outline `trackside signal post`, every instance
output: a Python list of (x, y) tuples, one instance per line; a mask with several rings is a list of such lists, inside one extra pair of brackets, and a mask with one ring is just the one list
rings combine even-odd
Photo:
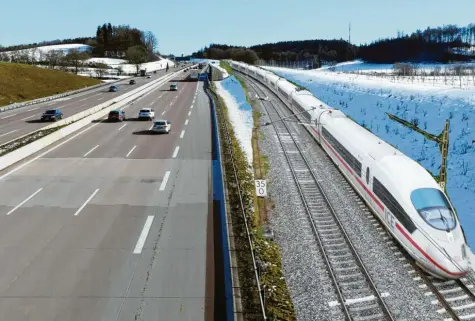
[(393, 120), (400, 123), (406, 127), (411, 129), (423, 135), (430, 140), (437, 142), (439, 144), (439, 148), (441, 152), (442, 159), (440, 171), (439, 184), (446, 193), (447, 173), (447, 162), (449, 142), (449, 127), (450, 125), (449, 120), (446, 120), (445, 126), (442, 132), (437, 136), (429, 133), (421, 129), (415, 124), (409, 122), (387, 112), (388, 117)]

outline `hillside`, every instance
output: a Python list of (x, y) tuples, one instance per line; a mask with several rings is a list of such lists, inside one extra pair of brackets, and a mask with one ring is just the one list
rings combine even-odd
[(25, 101), (53, 95), (98, 84), (102, 82), (98, 80), (74, 75), (60, 71), (52, 70), (26, 65), (0, 62), (0, 107), (11, 103)]

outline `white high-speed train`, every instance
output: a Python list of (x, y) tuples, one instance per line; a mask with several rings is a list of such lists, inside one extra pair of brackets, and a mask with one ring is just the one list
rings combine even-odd
[[(242, 63), (231, 61), (232, 68), (251, 76), (270, 88), (289, 104), (295, 113), (301, 113), (316, 126), (310, 128), (313, 135), (354, 188), (379, 218), (394, 237), (424, 270), (437, 277), (445, 279), (457, 279), (466, 275), (470, 269), (469, 247), (459, 220), (450, 202), (433, 177), (419, 164), (353, 121), (340, 111), (326, 105), (305, 90), (300, 90), (291, 83), (269, 71)], [(313, 106), (317, 109), (309, 111)]]

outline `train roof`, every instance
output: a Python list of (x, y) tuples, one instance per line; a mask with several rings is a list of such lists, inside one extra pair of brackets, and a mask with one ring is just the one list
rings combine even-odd
[(421, 165), (378, 137), (350, 119), (341, 117), (342, 112), (331, 111), (336, 116), (332, 118), (333, 127), (332, 134), (338, 129), (338, 134), (339, 140), (346, 142), (346, 146), (353, 150), (364, 151), (365, 154), (372, 158), (380, 165), (379, 168), (390, 176), (393, 173), (399, 173), (401, 179), (397, 183), (400, 188), (405, 190), (409, 193), (418, 188), (429, 187), (438, 188), (439, 186), (435, 181), (430, 173), (425, 170)]
[(302, 108), (308, 109), (312, 107), (327, 107), (327, 105), (318, 99), (310, 92), (306, 90), (300, 90), (302, 91), (298, 91), (294, 92), (293, 97), (294, 100), (301, 105)]

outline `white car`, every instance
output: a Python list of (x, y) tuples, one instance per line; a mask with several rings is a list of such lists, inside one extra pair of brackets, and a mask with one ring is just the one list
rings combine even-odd
[(171, 125), (170, 121), (166, 120), (156, 120), (152, 129), (153, 132), (160, 133), (164, 133), (169, 134), (171, 130)]
[(155, 116), (154, 110), (150, 108), (144, 108), (139, 111), (138, 118), (139, 120), (144, 119), (153, 120)]

